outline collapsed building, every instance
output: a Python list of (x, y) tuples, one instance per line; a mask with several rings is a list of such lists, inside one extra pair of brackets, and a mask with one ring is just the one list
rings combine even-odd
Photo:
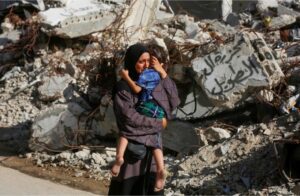
[[(278, 141), (299, 131), (299, 44), (299, 14), (296, 1), (271, 3), (263, 0), (255, 2), (254, 10), (237, 13), (231, 12), (232, 8), (227, 6), (221, 10), (222, 20), (210, 19), (197, 20), (189, 15), (176, 15), (167, 1), (155, 0), (151, 1), (143, 0), (134, 1), (116, 0), (97, 1), (69, 0), (37, 1), (8, 1), (0, 6), (1, 20), (0, 48), (1, 120), (1, 140), (13, 146), (17, 140), (19, 150), (46, 151), (61, 151), (80, 148), (81, 145), (90, 146), (103, 146), (103, 139), (115, 138), (118, 132), (112, 107), (111, 90), (118, 77), (117, 73), (122, 65), (122, 59), (127, 46), (138, 41), (155, 43), (163, 47), (169, 56), (170, 64), (168, 74), (177, 84), (181, 101), (180, 107), (174, 112), (177, 120), (170, 122), (163, 134), (164, 147), (177, 154), (180, 159), (175, 161), (171, 157), (168, 163), (173, 174), (167, 186), (185, 194), (227, 194), (252, 192), (270, 182), (261, 183), (256, 179), (266, 175), (265, 164), (261, 164), (257, 176), (251, 176), (254, 170), (250, 165), (272, 151), (268, 146), (274, 140)], [(84, 149), (73, 156), (83, 160), (93, 159), (96, 164), (106, 166), (113, 160), (111, 153), (105, 152), (106, 156)], [(36, 153), (36, 162), (41, 165), (68, 155), (68, 161), (73, 162), (71, 152), (63, 152), (54, 158)], [(282, 171), (298, 172), (296, 168), (287, 168), (284, 162)], [(285, 147), (278, 148), (278, 154), (286, 151)], [(272, 173), (270, 179), (273, 183), (277, 173)], [(299, 174), (295, 173), (287, 178), (298, 178)], [(228, 164), (232, 165), (233, 175), (228, 168)], [(275, 155), (266, 160), (275, 160)], [(278, 189), (278, 193), (288, 193)], [(229, 11), (233, 16), (226, 17)], [(292, 137), (292, 141), (300, 139)]]

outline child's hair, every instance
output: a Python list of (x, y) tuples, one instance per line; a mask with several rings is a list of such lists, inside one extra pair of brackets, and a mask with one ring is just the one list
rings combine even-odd
[(163, 63), (163, 67), (166, 71), (168, 67), (168, 60), (167, 55), (163, 48), (160, 46), (156, 44), (150, 44), (146, 46), (148, 47), (147, 48), (151, 56), (155, 56), (158, 59), (159, 63)]

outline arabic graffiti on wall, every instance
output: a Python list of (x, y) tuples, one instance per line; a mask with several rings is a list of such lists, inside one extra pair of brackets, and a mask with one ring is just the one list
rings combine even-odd
[(260, 80), (265, 79), (262, 74), (262, 69), (260, 65), (254, 61), (253, 55), (251, 51), (246, 44), (240, 43), (233, 46), (224, 48), (221, 50), (210, 54), (193, 62), (193, 67), (196, 72), (201, 73), (202, 77), (201, 77), (204, 88), (206, 92), (212, 96), (229, 96), (233, 93), (247, 87), (248, 81), (250, 79)]

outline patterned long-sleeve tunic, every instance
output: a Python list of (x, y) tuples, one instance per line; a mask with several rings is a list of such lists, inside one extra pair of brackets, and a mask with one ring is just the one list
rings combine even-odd
[[(132, 92), (129, 86), (125, 81), (122, 80), (117, 83), (115, 91), (114, 100), (114, 111), (116, 118), (117, 124), (121, 135), (129, 139), (146, 145), (152, 147), (156, 146), (157, 140), (156, 134), (163, 130), (162, 123), (162, 119), (150, 118), (138, 113), (135, 108), (138, 101), (138, 95)], [(152, 93), (154, 99), (165, 111), (167, 119), (172, 119), (172, 112), (179, 104), (179, 99), (177, 89), (175, 83), (167, 76), (166, 78), (162, 79)], [(135, 163), (137, 164), (123, 166), (122, 168), (127, 167), (126, 171), (120, 173), (119, 177), (123, 175), (124, 179), (125, 178), (133, 176), (138, 176), (140, 168), (139, 162)]]

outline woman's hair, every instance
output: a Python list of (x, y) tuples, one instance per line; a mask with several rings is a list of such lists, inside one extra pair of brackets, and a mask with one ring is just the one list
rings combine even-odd
[(124, 64), (124, 68), (128, 70), (129, 72), (129, 76), (130, 76), (132, 80), (136, 81), (138, 79), (139, 75), (136, 71), (135, 66), (138, 60), (143, 53), (148, 52), (147, 48), (142, 44), (140, 43), (136, 43), (138, 44), (131, 45), (127, 50), (125, 55)]
[(155, 56), (158, 59), (159, 63), (163, 63), (163, 67), (166, 71), (167, 70), (168, 64), (168, 60), (167, 55), (163, 48), (160, 46), (156, 44), (150, 44), (146, 46), (148, 47), (147, 48), (151, 56)]

